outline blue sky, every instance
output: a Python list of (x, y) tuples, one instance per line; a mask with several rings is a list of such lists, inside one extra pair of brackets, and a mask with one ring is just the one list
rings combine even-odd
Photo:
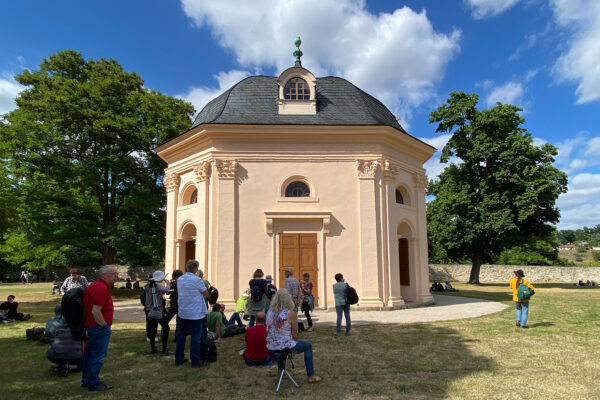
[[(246, 76), (252, 74), (276, 75), (293, 64), (293, 40), (296, 35), (302, 36), (303, 65), (318, 76), (334, 75), (343, 77), (382, 100), (401, 120), (409, 133), (441, 149), (449, 136), (435, 133), (435, 126), (428, 123), (429, 113), (443, 102), (453, 89), (479, 93), (481, 109), (492, 106), (498, 101), (522, 106), (525, 125), (538, 143), (548, 142), (560, 148), (555, 165), (569, 174), (569, 192), (558, 199), (562, 215), (559, 229), (600, 225), (600, 0), (495, 0), (365, 1), (349, 0), (231, 1), (227, 0), (135, 1), (74, 1), (46, 2), (22, 0), (0, 2), (0, 108), (0, 115), (15, 107), (13, 99), (22, 89), (12, 77), (24, 69), (36, 69), (44, 57), (63, 49), (77, 49), (87, 58), (115, 58), (126, 70), (140, 73), (147, 87), (191, 101), (198, 110), (212, 98)], [(434, 178), (443, 168), (438, 153), (426, 165), (429, 177)]]

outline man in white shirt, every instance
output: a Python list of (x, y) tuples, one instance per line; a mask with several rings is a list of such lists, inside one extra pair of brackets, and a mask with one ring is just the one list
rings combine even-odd
[(191, 364), (192, 367), (199, 367), (209, 364), (202, 360), (200, 354), (200, 342), (204, 329), (205, 318), (207, 315), (207, 309), (205, 300), (208, 296), (208, 291), (201, 278), (196, 276), (199, 264), (197, 260), (189, 260), (186, 264), (186, 273), (177, 280), (178, 300), (178, 308), (176, 340), (175, 365), (181, 365), (188, 361), (184, 357), (185, 344), (187, 333), (191, 334), (190, 354)]

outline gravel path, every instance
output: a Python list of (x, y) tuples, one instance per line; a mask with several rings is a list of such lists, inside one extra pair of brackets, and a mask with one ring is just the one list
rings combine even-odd
[[(486, 300), (461, 297), (457, 296), (433, 295), (435, 304), (430, 306), (392, 311), (351, 311), (352, 325), (385, 324), (412, 323), (453, 320), (477, 317), (501, 311), (508, 307), (504, 304)], [(138, 300), (114, 302), (115, 310), (114, 319), (126, 322), (145, 322), (145, 315)], [(334, 326), (336, 322), (336, 312), (316, 310), (311, 314), (314, 326)], [(170, 323), (175, 324), (175, 318)], [(225, 315), (229, 315), (228, 310)]]

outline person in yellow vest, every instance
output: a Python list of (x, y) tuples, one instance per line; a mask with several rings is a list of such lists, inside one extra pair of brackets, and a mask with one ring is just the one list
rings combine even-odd
[(534, 286), (528, 281), (524, 279), (525, 276), (523, 270), (519, 269), (520, 270), (514, 271), (515, 276), (510, 281), (510, 286), (513, 292), (513, 301), (515, 301), (516, 307), (516, 311), (515, 322), (516, 326), (524, 329), (528, 328), (527, 324), (529, 309), (529, 299), (519, 299), (518, 294), (518, 289), (519, 285), (524, 284), (531, 290), (535, 290)]

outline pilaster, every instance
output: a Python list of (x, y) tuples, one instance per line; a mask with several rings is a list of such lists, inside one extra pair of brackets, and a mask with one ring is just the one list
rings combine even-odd
[(357, 160), (356, 165), (358, 174), (359, 196), (359, 215), (360, 237), (360, 269), (361, 285), (360, 306), (366, 308), (383, 306), (382, 295), (384, 294), (379, 290), (382, 285), (382, 275), (379, 267), (381, 261), (378, 256), (377, 206), (376, 197), (376, 177), (381, 163), (377, 160)]
[(423, 173), (417, 173), (414, 178), (417, 196), (415, 203), (417, 210), (417, 217), (418, 225), (416, 229), (415, 238), (416, 243), (413, 245), (409, 242), (410, 247), (412, 247), (412, 251), (415, 255), (415, 264), (417, 267), (416, 279), (417, 295), (417, 301), (422, 302), (428, 302), (434, 300), (428, 288), (429, 280), (428, 246), (427, 241), (426, 210), (425, 194), (428, 183), (427, 176)]
[(216, 245), (215, 249), (212, 282), (219, 290), (220, 296), (220, 302), (230, 305), (235, 304), (235, 296), (238, 291), (239, 270), (236, 264), (236, 242), (237, 238), (236, 225), (236, 177), (238, 165), (236, 160), (215, 160), (213, 165), (217, 180), (216, 184), (217, 188), (216, 207), (216, 223), (214, 224)]
[(178, 174), (170, 173), (165, 175), (163, 182), (166, 190), (167, 198), (166, 233), (165, 244), (165, 272), (173, 272), (173, 270), (177, 268), (176, 259), (175, 246), (175, 241), (177, 238), (177, 212), (179, 193), (180, 179)]
[(209, 218), (209, 185), (211, 173), (211, 161), (204, 161), (194, 165), (193, 170), (196, 177), (196, 184), (198, 197), (198, 201), (196, 213), (197, 228), (196, 241), (196, 258), (199, 262), (201, 270), (205, 271), (206, 278), (210, 280), (207, 267), (208, 261), (208, 244), (209, 238), (208, 234), (209, 230), (208, 222)]
[(398, 165), (389, 160), (384, 160), (382, 164), (383, 174), (383, 189), (385, 201), (384, 204), (385, 211), (384, 216), (384, 270), (386, 274), (386, 287), (388, 295), (386, 305), (389, 307), (397, 307), (405, 304), (401, 294), (400, 285), (399, 262), (397, 231), (396, 221), (394, 219), (394, 215), (396, 184), (396, 179), (399, 169)]

